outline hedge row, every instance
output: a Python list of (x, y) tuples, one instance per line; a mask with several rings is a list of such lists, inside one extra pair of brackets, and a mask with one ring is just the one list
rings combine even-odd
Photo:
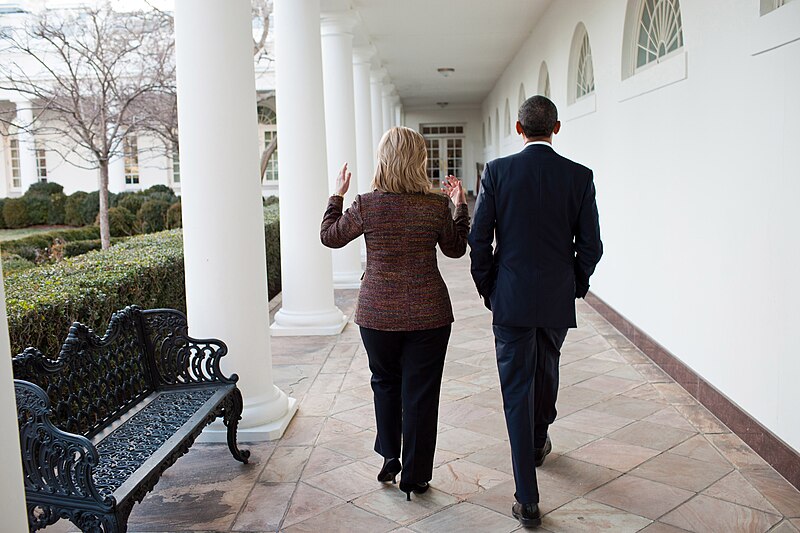
[(100, 238), (99, 228), (95, 226), (88, 226), (82, 228), (59, 230), (39, 233), (18, 239), (3, 242), (0, 246), (4, 254), (15, 255), (19, 256), (29, 261), (38, 261), (42, 255), (46, 253), (57, 239), (68, 243), (78, 241), (96, 240)]
[[(83, 322), (102, 335), (113, 312), (133, 303), (146, 308), (168, 307), (185, 310), (185, 291), (182, 234), (180, 229), (128, 238), (106, 250), (93, 251), (49, 265), (8, 273), (5, 280), (6, 298), (12, 353), (18, 353), (28, 346), (35, 346), (47, 355), (55, 358), (73, 320)], [(270, 298), (280, 292), (280, 255), (278, 205), (264, 208), (268, 274), (268, 289)]]

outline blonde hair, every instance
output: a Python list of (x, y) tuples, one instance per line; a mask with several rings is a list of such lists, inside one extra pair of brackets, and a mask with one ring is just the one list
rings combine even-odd
[(394, 193), (426, 193), (431, 192), (431, 185), (426, 173), (427, 155), (426, 144), (422, 135), (412, 129), (404, 127), (393, 127), (384, 134), (380, 141), (377, 153), (378, 163), (371, 187), (383, 192)]

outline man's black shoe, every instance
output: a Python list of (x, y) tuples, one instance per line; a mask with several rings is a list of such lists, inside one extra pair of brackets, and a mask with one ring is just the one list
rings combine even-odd
[(535, 528), (541, 525), (542, 521), (540, 511), (537, 503), (522, 504), (517, 502), (512, 506), (512, 515), (517, 519), (523, 527), (530, 528), (528, 527)]
[(550, 438), (548, 434), (543, 448), (534, 448), (535, 458), (535, 466), (538, 467), (542, 466), (546, 456), (552, 451), (552, 444)]

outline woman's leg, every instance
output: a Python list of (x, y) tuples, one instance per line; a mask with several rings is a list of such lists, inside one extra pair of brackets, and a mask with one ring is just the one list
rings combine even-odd
[(369, 367), (372, 373), (371, 384), (374, 395), (374, 404), (377, 428), (377, 433), (374, 450), (385, 458), (399, 458), (401, 451), (402, 408), (401, 397), (402, 371), (401, 361), (402, 353), (402, 334), (397, 332), (389, 332), (360, 327), (360, 332), (369, 360)]
[(402, 392), (403, 412), (403, 469), (400, 479), (406, 484), (427, 482), (431, 480), (438, 425), (438, 409), (444, 361), (451, 330), (451, 325), (440, 328), (420, 331), (406, 332), (403, 344)]

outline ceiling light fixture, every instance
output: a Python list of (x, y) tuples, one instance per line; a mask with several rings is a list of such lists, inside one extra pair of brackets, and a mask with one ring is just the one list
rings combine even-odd
[(450, 67), (441, 67), (437, 69), (437, 72), (446, 78), (451, 74), (455, 72), (455, 69)]
[(438, 102), (435, 104), (441, 108), (445, 108), (447, 105), (448, 107), (449, 102)]

